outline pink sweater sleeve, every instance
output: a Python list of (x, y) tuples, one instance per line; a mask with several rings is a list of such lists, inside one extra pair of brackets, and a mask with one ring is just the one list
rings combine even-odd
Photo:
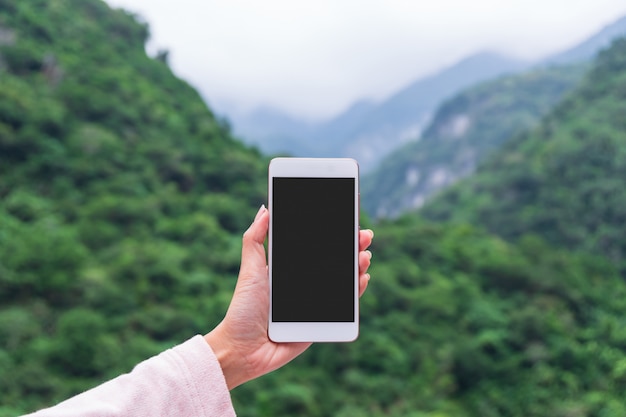
[(219, 363), (212, 350), (201, 336), (196, 336), (186, 342), (164, 352), (137, 365), (129, 374), (125, 374), (52, 407), (29, 415), (31, 417), (68, 417), (79, 416), (83, 417), (122, 416), (164, 416), (189, 417), (204, 416), (208, 417), (235, 416), (229, 392)]

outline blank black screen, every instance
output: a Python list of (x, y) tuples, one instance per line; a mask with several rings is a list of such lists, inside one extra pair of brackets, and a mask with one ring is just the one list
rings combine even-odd
[(355, 178), (295, 178), (273, 177), (272, 220), (272, 317), (275, 322), (354, 322), (355, 226)]

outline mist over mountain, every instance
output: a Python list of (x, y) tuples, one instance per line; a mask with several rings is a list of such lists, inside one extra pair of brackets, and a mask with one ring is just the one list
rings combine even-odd
[(593, 59), (599, 51), (610, 46), (613, 40), (619, 37), (626, 35), (626, 16), (625, 16), (606, 26), (594, 35), (575, 46), (562, 52), (550, 56), (540, 62), (539, 65), (555, 65), (568, 64)]
[[(487, 159), (477, 173), (440, 194), (424, 207), (423, 213), (432, 219), (461, 221), (482, 225), (491, 231), (508, 239), (514, 239), (524, 234), (533, 233), (556, 245), (569, 249), (601, 254), (613, 260), (622, 270), (626, 270), (626, 231), (623, 226), (626, 215), (626, 117), (626, 103), (624, 99), (626, 90), (626, 38), (618, 38), (609, 49), (602, 51), (581, 84), (546, 116), (537, 127), (518, 134)], [(466, 209), (457, 210), (458, 205)]]
[(262, 108), (248, 113), (232, 112), (226, 115), (230, 120), (237, 136), (270, 154), (283, 153), (298, 156), (346, 156), (356, 158), (360, 163), (363, 172), (368, 173), (390, 152), (409, 142), (417, 140), (428, 126), (441, 103), (460, 91), (477, 83), (506, 74), (511, 74), (536, 66), (565, 65), (592, 59), (597, 52), (608, 45), (612, 39), (626, 33), (626, 17), (607, 26), (588, 39), (564, 51), (533, 63), (514, 60), (501, 55), (487, 52), (475, 54), (453, 65), (427, 77), (420, 78), (381, 102), (360, 101), (332, 119), (322, 122), (308, 123), (286, 115), (275, 109)]
[(285, 153), (297, 156), (323, 156), (336, 157), (343, 156), (357, 158), (363, 171), (370, 169), (388, 152), (406, 142), (416, 138), (429, 120), (437, 105), (446, 97), (463, 88), (483, 80), (507, 73), (515, 72), (527, 67), (527, 63), (505, 57), (498, 54), (484, 52), (473, 55), (435, 74), (417, 80), (380, 103), (360, 100), (343, 113), (326, 122), (311, 124), (297, 121), (276, 111), (261, 109), (245, 115), (235, 115), (230, 118), (235, 133), (245, 141), (258, 146), (262, 150), (269, 153)]
[(546, 59), (527, 70), (517, 74), (488, 81), (469, 88), (444, 101), (438, 109), (419, 141), (413, 141), (398, 149), (382, 159), (377, 169), (363, 177), (362, 206), (373, 216), (395, 216), (402, 212), (420, 207), (433, 195), (474, 172), (484, 158), (517, 134), (533, 127), (562, 97), (575, 88), (599, 48), (605, 47), (616, 37), (626, 34), (626, 18), (622, 18), (602, 30), (581, 44)]
[(243, 141), (259, 147), (264, 152), (268, 154), (276, 154), (284, 152), (288, 149), (294, 154), (304, 155), (311, 152), (310, 142), (302, 141), (294, 141), (293, 137), (307, 137), (314, 128), (314, 124), (300, 120), (277, 109), (265, 106), (249, 112), (242, 112), (233, 109), (228, 115), (227, 119), (232, 126), (234, 134)]
[(403, 212), (419, 208), (433, 195), (472, 173), (484, 158), (516, 134), (535, 125), (561, 98), (575, 87), (586, 70), (587, 65), (580, 64), (558, 67), (538, 68), (518, 74), (501, 77), (467, 89), (444, 101), (419, 140), (407, 143), (383, 158), (379, 165), (362, 179), (361, 198), (363, 208), (374, 217), (394, 217)]

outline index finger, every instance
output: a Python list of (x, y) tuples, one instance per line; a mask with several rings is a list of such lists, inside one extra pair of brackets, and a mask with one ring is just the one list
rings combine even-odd
[(374, 234), (374, 232), (370, 229), (363, 229), (365, 230), (360, 230), (359, 235), (359, 251), (363, 251), (367, 249), (370, 245), (372, 241)]

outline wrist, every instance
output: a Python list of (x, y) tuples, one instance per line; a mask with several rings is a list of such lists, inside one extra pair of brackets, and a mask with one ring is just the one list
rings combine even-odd
[(223, 373), (228, 389), (231, 390), (247, 381), (246, 380), (241, 369), (242, 359), (227, 341), (228, 339), (221, 334), (221, 326), (219, 325), (209, 333), (204, 336), (204, 338), (214, 353), (219, 363)]

